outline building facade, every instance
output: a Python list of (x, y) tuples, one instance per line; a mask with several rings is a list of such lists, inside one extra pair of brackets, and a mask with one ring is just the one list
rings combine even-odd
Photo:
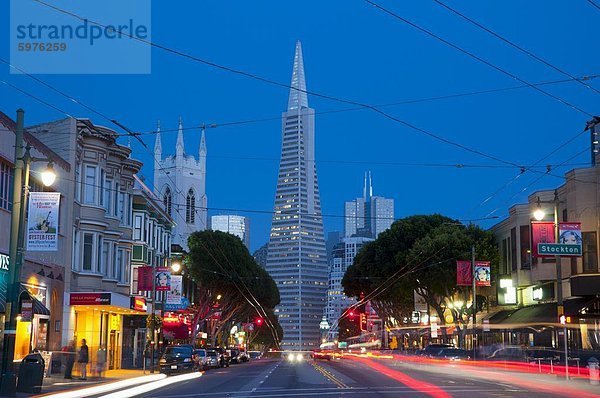
[(198, 159), (185, 152), (183, 125), (181, 118), (179, 122), (175, 154), (163, 157), (163, 151), (159, 124), (154, 149), (155, 154), (154, 169), (154, 186), (155, 194), (162, 199), (168, 214), (174, 219), (176, 224), (172, 232), (172, 243), (179, 246), (184, 251), (188, 251), (187, 240), (192, 232), (205, 230), (208, 226), (207, 221), (206, 168), (206, 161), (207, 149), (204, 129), (202, 132), (198, 153)]
[(301, 44), (297, 41), (295, 53), (292, 78), (287, 111), (282, 114), (282, 148), (270, 237), (266, 269), (274, 279), (280, 291), (281, 303), (275, 310), (284, 333), (282, 344), (283, 349), (311, 349), (319, 346), (320, 342), (319, 326), (325, 305), (328, 275), (319, 190), (315, 161), (315, 141), (314, 110), (308, 107), (308, 102)]
[(239, 237), (247, 248), (250, 248), (250, 222), (247, 217), (236, 215), (216, 215), (211, 217), (211, 230), (220, 231), (229, 233)]
[(556, 189), (534, 192), (528, 198), (528, 203), (514, 205), (509, 210), (509, 217), (491, 227), (499, 247), (500, 263), (497, 278), (496, 308), (509, 314), (502, 323), (516, 324), (523, 323), (528, 327), (515, 329), (499, 337), (507, 344), (521, 344), (562, 349), (562, 327), (556, 327), (558, 323), (556, 262), (554, 257), (538, 258), (532, 256), (531, 224), (534, 211), (541, 207), (546, 215), (544, 221), (554, 222), (553, 204), (543, 202), (553, 202), (556, 193), (559, 201), (558, 222), (581, 222), (583, 256), (560, 258), (561, 271), (560, 280), (564, 301), (564, 313), (570, 321), (568, 337), (570, 356), (581, 356), (583, 351), (600, 349), (600, 333), (596, 330), (600, 319), (600, 271), (598, 261), (598, 240), (600, 220), (600, 190), (597, 182), (600, 176), (600, 166), (570, 170), (565, 176), (567, 182)]
[(329, 269), (329, 277), (325, 315), (329, 325), (330, 325), (329, 336), (331, 340), (337, 339), (339, 331), (338, 326), (338, 321), (343, 311), (356, 302), (356, 298), (345, 296), (342, 284), (342, 280), (347, 269), (353, 263), (354, 259), (364, 244), (375, 240), (371, 238), (359, 237), (350, 237), (348, 238), (342, 238), (341, 242), (334, 246)]
[(394, 220), (394, 200), (378, 196), (373, 196), (373, 191), (371, 173), (365, 173), (363, 192), (363, 197), (350, 201), (345, 202), (344, 211), (344, 237), (361, 236), (376, 239), (380, 233), (390, 228)]

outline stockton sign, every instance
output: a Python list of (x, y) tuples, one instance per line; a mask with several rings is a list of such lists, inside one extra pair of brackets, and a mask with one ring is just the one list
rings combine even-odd
[(9, 269), (9, 263), (10, 263), (8, 255), (2, 254), (0, 252), (0, 270), (3, 270), (8, 271)]
[(541, 255), (547, 255), (570, 256), (582, 256), (582, 245), (576, 244), (567, 244), (545, 243), (538, 243), (538, 253)]

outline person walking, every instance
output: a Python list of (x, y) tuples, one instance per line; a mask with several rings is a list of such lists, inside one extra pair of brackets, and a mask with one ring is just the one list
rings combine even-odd
[(80, 368), (81, 376), (81, 380), (87, 380), (87, 365), (89, 361), (89, 350), (85, 339), (81, 339), (81, 346), (79, 352), (78, 361)]
[(106, 361), (106, 350), (101, 344), (96, 355), (96, 369), (98, 378), (102, 379), (104, 373)]
[(65, 352), (65, 370), (64, 379), (72, 379), (72, 370), (74, 365), (76, 352), (75, 340), (71, 340), (68, 345), (63, 348), (63, 352)]

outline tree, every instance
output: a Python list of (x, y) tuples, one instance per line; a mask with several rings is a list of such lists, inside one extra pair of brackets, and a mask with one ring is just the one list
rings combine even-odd
[[(195, 309), (196, 315), (193, 323), (194, 331), (197, 326), (204, 326), (206, 317), (216, 312), (220, 314), (218, 322), (214, 322), (211, 332), (214, 343), (226, 344), (230, 329), (235, 323), (246, 322), (256, 316), (264, 317), (263, 311), (274, 308), (280, 301), (279, 292), (274, 281), (267, 272), (256, 263), (240, 239), (233, 235), (218, 231), (202, 231), (193, 233), (188, 240), (189, 252), (185, 267), (190, 276), (196, 281), (199, 289), (199, 299)], [(274, 335), (273, 340), (281, 340), (282, 334), (277, 329), (273, 330), (274, 322), (268, 317), (270, 323), (266, 326)]]
[[(394, 326), (392, 319), (400, 320), (409, 317), (414, 308), (414, 300), (413, 285), (405, 283), (404, 273), (408, 272), (414, 264), (406, 259), (413, 244), (434, 229), (445, 223), (454, 222), (450, 218), (437, 214), (432, 215), (415, 215), (397, 221), (392, 224), (391, 228), (381, 233), (375, 241), (365, 245), (355, 258), (354, 262), (345, 273), (342, 283), (346, 295), (358, 298), (362, 295), (368, 297), (371, 293), (381, 292), (378, 296), (371, 301), (379, 316), (386, 321), (388, 327)], [(390, 280), (395, 274), (396, 278)]]

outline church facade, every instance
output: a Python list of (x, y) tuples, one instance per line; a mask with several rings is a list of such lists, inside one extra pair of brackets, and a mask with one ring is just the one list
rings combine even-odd
[(154, 171), (154, 187), (156, 195), (161, 198), (169, 215), (173, 218), (176, 224), (173, 230), (172, 243), (181, 247), (185, 251), (189, 250), (187, 243), (190, 233), (207, 229), (206, 163), (207, 152), (204, 128), (202, 131), (200, 143), (198, 150), (198, 158), (185, 152), (183, 125), (180, 117), (175, 153), (164, 157), (161, 139), (160, 125), (158, 126), (154, 150), (155, 154)]

